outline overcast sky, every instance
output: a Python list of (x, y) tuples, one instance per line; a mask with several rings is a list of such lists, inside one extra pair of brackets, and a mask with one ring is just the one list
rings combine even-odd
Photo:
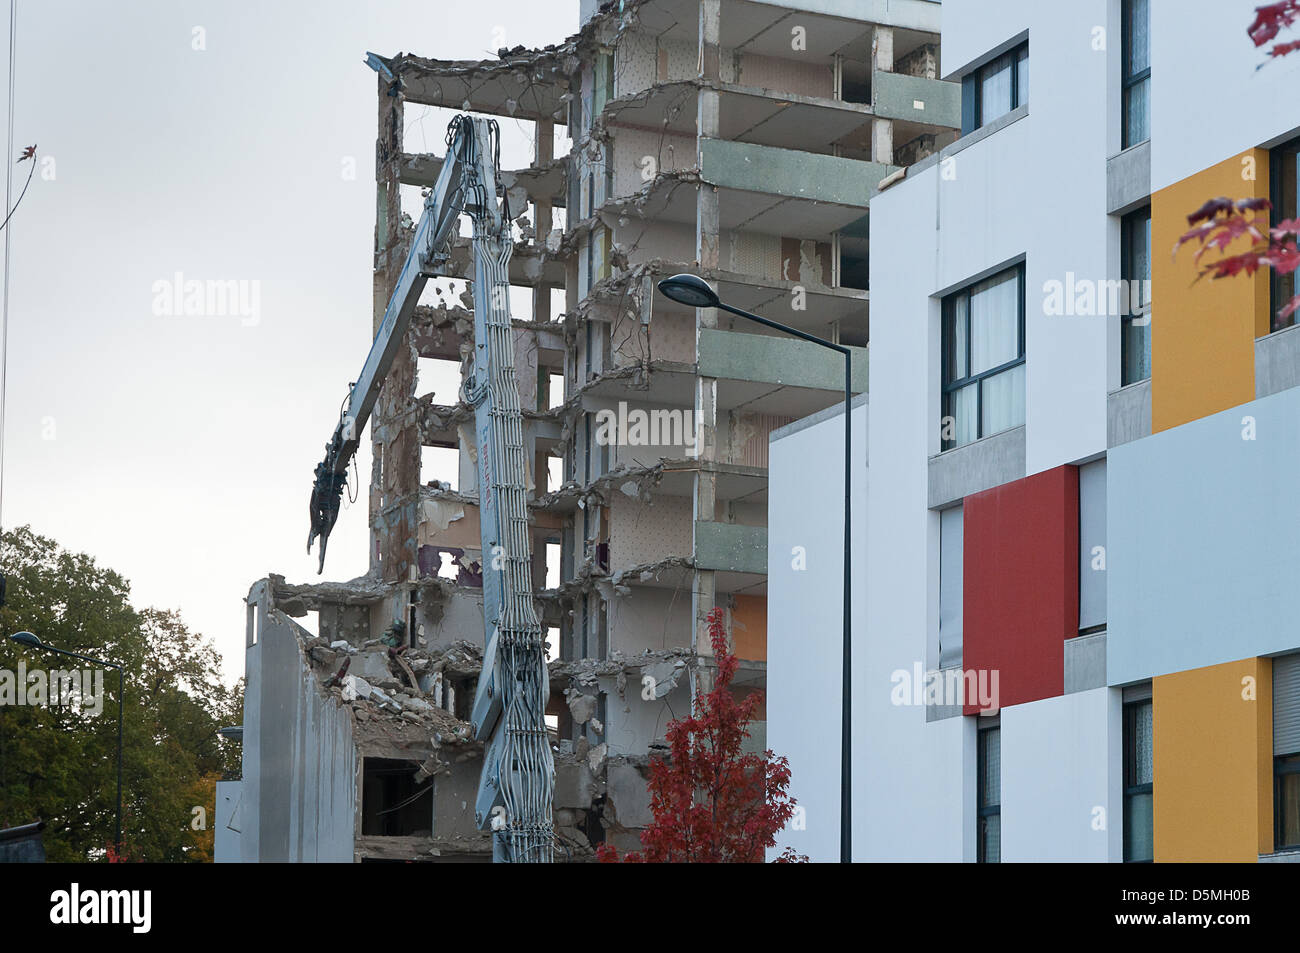
[[(577, 30), (578, 0), (386, 0), (382, 3), (291, 0), (18, 0), (15, 148), (37, 143), (43, 160), (13, 221), (3, 526), (25, 525), (126, 575), (137, 605), (179, 609), (188, 624), (216, 641), (232, 679), (243, 670), (243, 599), (251, 583), (274, 570), (297, 582), (315, 580), (315, 556), (305, 553), (311, 474), (371, 342), (376, 75), (362, 63), (367, 50), (451, 58), (492, 57), (498, 47), (555, 43)], [(225, 315), (167, 314), (176, 273), (184, 279), (256, 282), (257, 295)], [(325, 578), (347, 579), (365, 572), (368, 453), (361, 459), (362, 493), (355, 508), (343, 511), (330, 544)], [(407, 149), (441, 148), (446, 118), (407, 106)], [(526, 146), (523, 130), (503, 129), (503, 165)], [(15, 198), (29, 166), (16, 166)]]

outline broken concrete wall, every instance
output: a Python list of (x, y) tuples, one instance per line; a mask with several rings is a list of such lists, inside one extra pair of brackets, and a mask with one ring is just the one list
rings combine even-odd
[[(422, 634), (430, 651), (440, 649), (460, 640), (468, 641), (482, 647), (484, 640), (483, 594), (481, 589), (457, 588), (445, 603), (421, 604), (417, 611), (418, 625), (424, 626)], [(417, 645), (421, 633), (417, 628)]]
[(649, 585), (632, 584), (627, 595), (617, 594), (607, 603), (610, 632), (610, 649), (631, 656), (648, 650), (655, 651), (688, 646), (691, 621), (689, 591)]
[[(634, 675), (629, 676), (622, 694), (618, 692), (615, 678), (601, 677), (601, 687), (606, 695), (606, 720), (601, 738), (607, 744), (609, 755), (632, 755), (644, 753), (656, 741), (663, 742), (668, 723), (674, 716), (681, 717), (690, 711), (691, 696), (688, 676), (683, 668), (670, 665), (657, 666), (664, 670), (659, 675), (673, 681), (673, 687), (659, 698), (649, 684)], [(673, 671), (681, 672), (674, 678)]]
[(739, 84), (777, 91), (786, 94), (831, 98), (834, 93), (834, 74), (829, 66), (802, 62), (796, 59), (783, 57), (779, 58), (744, 52), (740, 57)]
[(652, 360), (690, 364), (694, 364), (696, 355), (695, 340), (695, 322), (693, 317), (680, 314), (655, 314), (648, 332), (648, 354)]
[(353, 858), (357, 763), (349, 709), (323, 691), (303, 651), (303, 639), (312, 637), (270, 604), (266, 583), (256, 583), (249, 597), (256, 614), (257, 642), (247, 648), (243, 754), (244, 800), (241, 806), (242, 858), (245, 862), (350, 862)]
[(785, 270), (783, 266), (782, 243), (780, 236), (772, 235), (745, 230), (724, 230), (720, 235), (720, 255), (722, 267), (729, 271), (772, 280), (780, 278)]
[(732, 411), (727, 413), (720, 437), (720, 443), (725, 448), (724, 455), (725, 462), (739, 465), (766, 468), (768, 464), (769, 435), (773, 431), (792, 422), (794, 418), (783, 415), (759, 414)]
[(931, 79), (938, 79), (938, 61), (939, 49), (937, 44), (924, 44), (899, 59), (895, 65), (894, 72), (906, 75)]
[[(662, 459), (679, 460), (687, 458), (698, 445), (698, 440), (694, 410), (689, 402), (672, 408), (663, 402), (651, 403), (634, 399), (634, 393), (629, 393), (624, 400), (592, 402), (593, 412), (599, 414), (597, 435), (606, 432), (609, 438), (618, 442), (605, 445), (606, 459), (611, 470), (619, 467), (640, 468), (656, 465)], [(626, 494), (635, 495), (636, 487), (619, 487)], [(601, 420), (610, 423), (607, 432), (599, 429)]]
[(331, 641), (338, 639), (346, 641), (358, 648), (371, 637), (370, 605), (348, 605), (322, 600), (319, 611), (319, 635), (328, 636)]
[(513, 335), (514, 339), (515, 374), (518, 388), (520, 407), (526, 410), (533, 410), (537, 408), (537, 386), (538, 346), (536, 334), (528, 330), (516, 328)]
[[(690, 262), (694, 260), (694, 233), (692, 228), (678, 223), (657, 221), (653, 218), (639, 216), (633, 209), (621, 213), (614, 235), (615, 242), (626, 251), (629, 262), (635, 265), (657, 259), (671, 261)], [(694, 183), (669, 183), (661, 188), (669, 188), (694, 190)]]
[(659, 43), (657, 37), (645, 30), (628, 30), (619, 38), (616, 49), (615, 93), (618, 99), (649, 89), (658, 79)]
[(690, 558), (693, 550), (692, 537), (693, 523), (692, 502), (689, 498), (656, 495), (651, 504), (643, 504), (619, 492), (610, 496), (610, 519), (612, 530), (610, 542), (610, 567), (613, 572), (657, 562), (675, 556)]
[(614, 196), (623, 197), (634, 195), (652, 182), (656, 174), (698, 167), (695, 137), (619, 126), (613, 146)]

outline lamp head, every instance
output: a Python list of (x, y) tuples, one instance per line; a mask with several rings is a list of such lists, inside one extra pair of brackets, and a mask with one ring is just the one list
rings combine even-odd
[(658, 288), (665, 296), (677, 302), (691, 307), (702, 308), (718, 307), (720, 302), (717, 295), (704, 279), (692, 274), (680, 274), (658, 281)]
[(32, 633), (28, 631), (19, 631), (8, 636), (9, 640), (31, 647), (41, 647), (42, 643), (40, 639)]

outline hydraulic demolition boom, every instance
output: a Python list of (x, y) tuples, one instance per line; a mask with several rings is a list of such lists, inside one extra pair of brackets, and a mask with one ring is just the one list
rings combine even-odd
[(463, 210), (473, 223), (475, 343), (473, 371), (462, 384), (462, 396), (475, 410), (482, 552), (486, 649), (472, 714), (475, 738), (487, 742), (475, 812), (480, 829), (493, 831), (493, 857), (500, 862), (551, 862), (553, 846), (552, 809), (554, 763), (544, 718), (549, 689), (543, 634), (532, 596), (523, 421), (515, 372), (507, 270), (513, 249), (509, 215), (499, 187), (499, 133), (495, 121), (458, 115), (448, 127), (448, 151), (415, 232), (413, 243), (362, 371), (350, 393), (322, 462), (316, 466), (308, 550), (319, 535), (322, 572), (326, 544), (338, 514), (348, 467), (426, 283), (448, 259), (448, 241)]

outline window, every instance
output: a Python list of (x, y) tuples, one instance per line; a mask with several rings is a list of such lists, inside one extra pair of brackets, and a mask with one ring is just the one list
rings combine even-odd
[(1124, 806), (1124, 829), (1123, 846), (1125, 862), (1147, 862), (1153, 860), (1153, 714), (1152, 702), (1150, 698), (1125, 704), (1123, 710)]
[(1300, 654), (1294, 654), (1273, 659), (1275, 817), (1275, 850), (1300, 850)]
[(963, 135), (981, 127), (1027, 103), (1029, 96), (1029, 78), (1028, 43), (1024, 42), (1014, 49), (990, 61), (966, 76), (963, 81)]
[(1149, 19), (1149, 0), (1123, 0), (1123, 54), (1122, 73), (1123, 95), (1123, 149), (1150, 139), (1149, 99), (1150, 95)]
[(940, 512), (940, 596), (938, 668), (960, 668), (963, 658), (963, 639), (962, 635), (963, 613), (963, 508), (959, 505)]
[(1275, 758), (1276, 818), (1275, 850), (1300, 850), (1300, 753)]
[(944, 336), (943, 377), (943, 449), (949, 449), (1019, 426), (1025, 422), (1024, 385), (1024, 267), (1016, 266), (943, 299)]
[[(1271, 157), (1271, 196), (1273, 211), (1270, 217), (1274, 223), (1295, 219), (1300, 216), (1297, 198), (1300, 187), (1297, 164), (1297, 155), (1300, 151), (1300, 138), (1273, 150)], [(1295, 321), (1295, 314), (1280, 322), (1276, 314), (1300, 291), (1297, 285), (1297, 276), (1295, 272), (1285, 275), (1272, 271), (1271, 328), (1275, 331), (1293, 325)]]
[(1121, 222), (1121, 274), (1127, 294), (1120, 297), (1127, 302), (1121, 317), (1121, 342), (1122, 384), (1127, 385), (1151, 378), (1151, 338), (1150, 333), (1151, 311), (1151, 210), (1149, 206), (1124, 217)]
[(1107, 601), (1106, 550), (1106, 460), (1101, 459), (1079, 467), (1079, 591), (1079, 630), (1082, 635), (1105, 630)]
[(977, 860), (981, 863), (1000, 863), (1000, 727), (994, 726), (978, 730)]

